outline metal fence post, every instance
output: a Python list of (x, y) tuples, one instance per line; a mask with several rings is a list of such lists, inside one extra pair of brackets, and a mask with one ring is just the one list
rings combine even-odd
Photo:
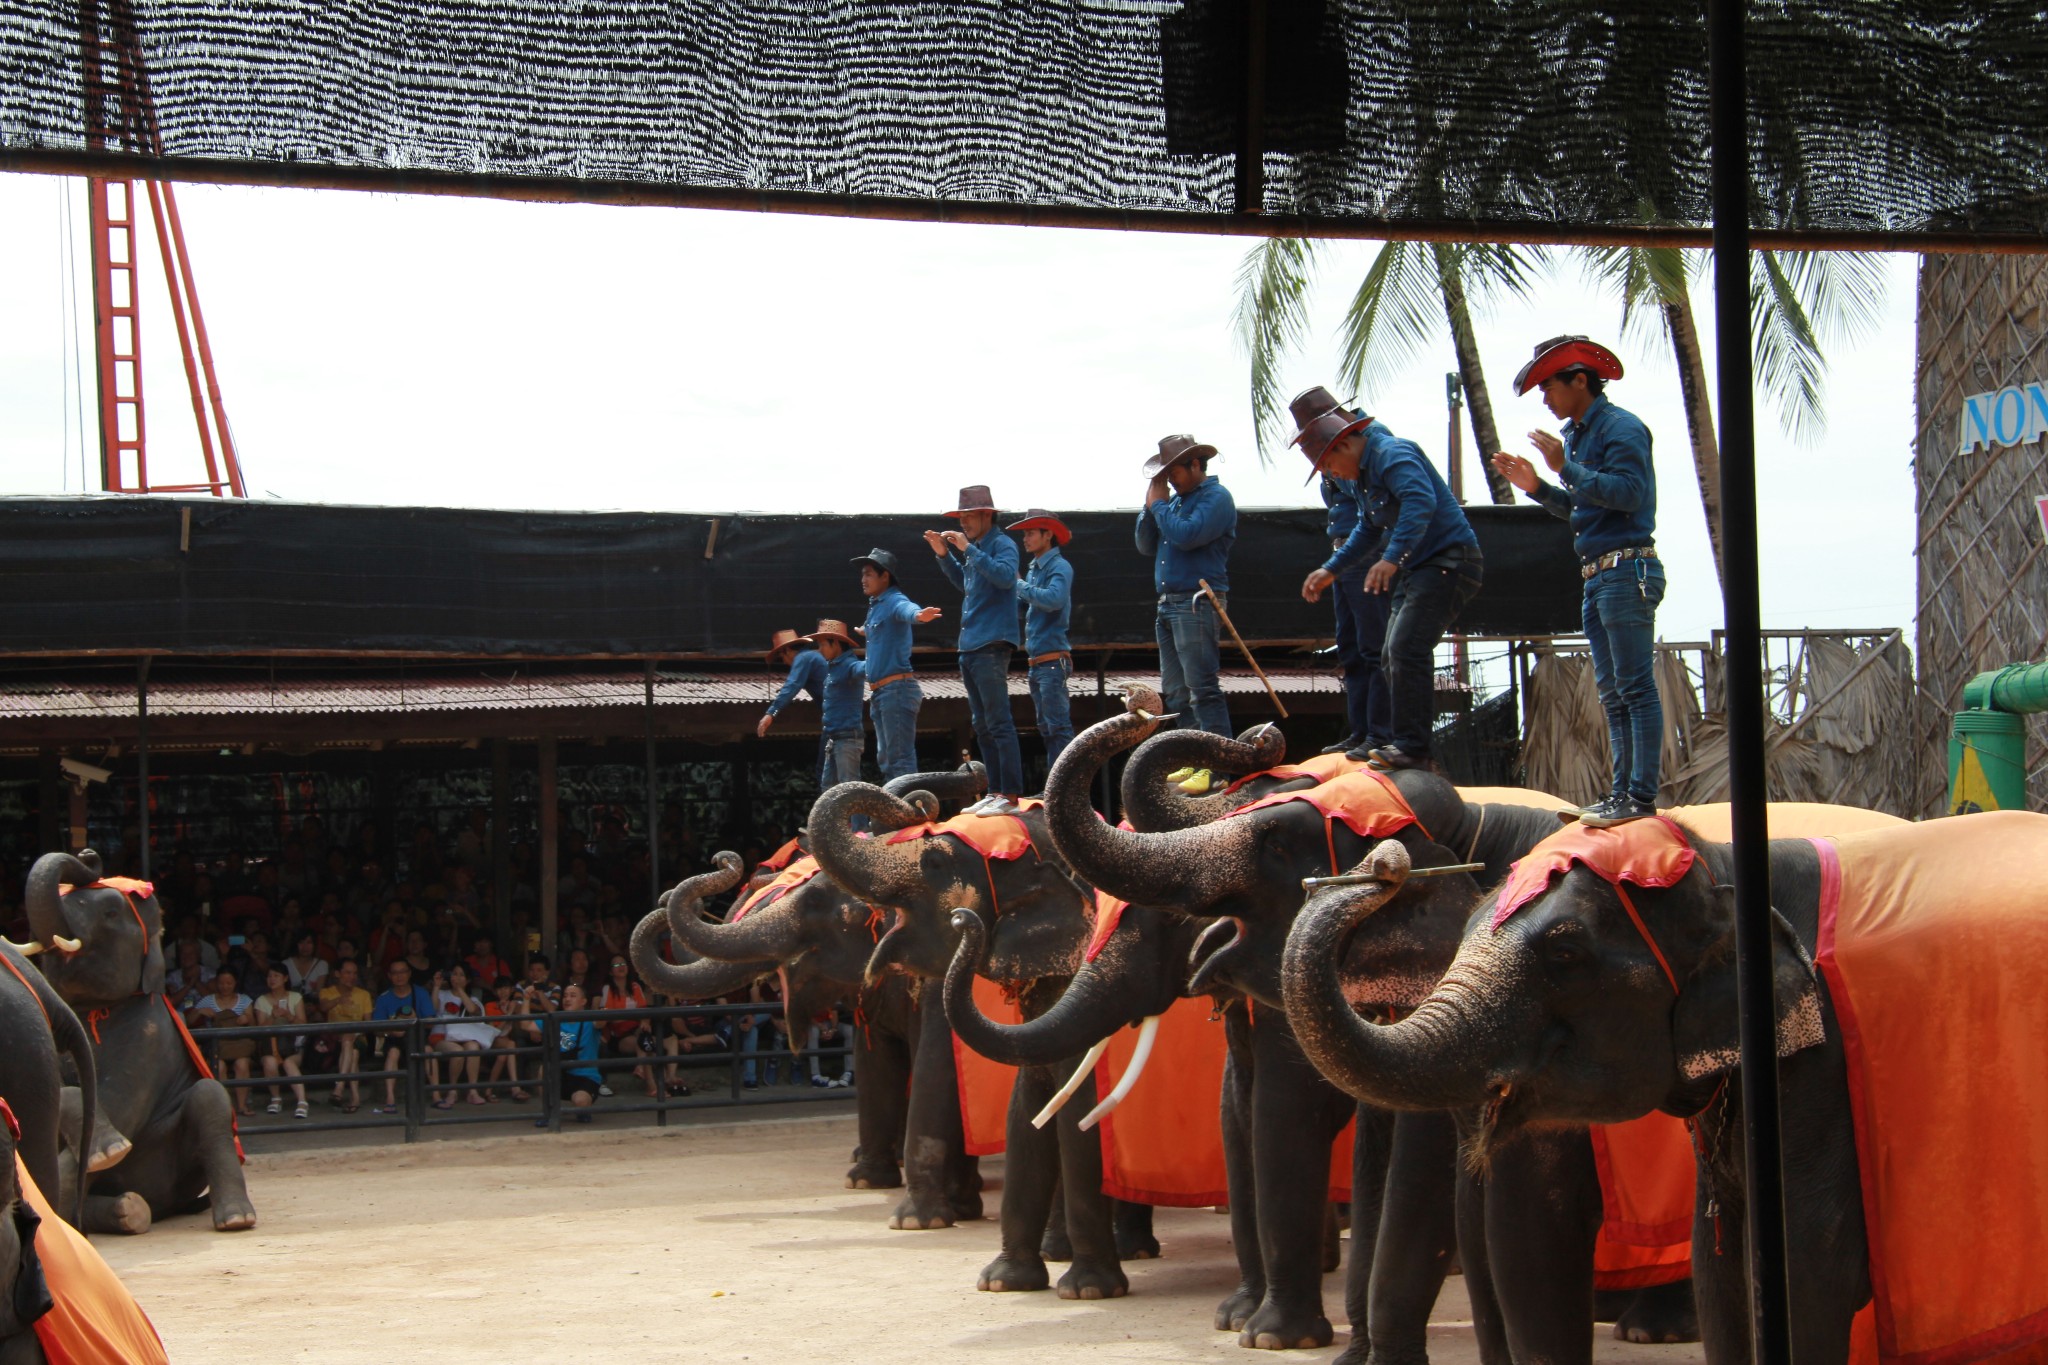
[(416, 1016), (405, 1028), (406, 1046), (404, 1088), (405, 1093), (404, 1110), (405, 1121), (404, 1142), (411, 1143), (417, 1141), (424, 1119), (424, 1095), (422, 1087), (422, 1064), (420, 1056), (422, 1039), (420, 1021)]
[(559, 1027), (550, 1012), (542, 1011), (542, 1093), (541, 1098), (547, 1131), (558, 1134), (561, 1130)]

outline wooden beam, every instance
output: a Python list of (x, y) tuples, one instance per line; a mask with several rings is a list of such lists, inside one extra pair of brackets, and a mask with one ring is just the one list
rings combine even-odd
[(553, 734), (543, 734), (538, 745), (539, 808), (538, 821), (540, 845), (539, 865), (541, 922), (539, 951), (550, 956), (551, 964), (558, 931), (559, 859), (557, 744)]

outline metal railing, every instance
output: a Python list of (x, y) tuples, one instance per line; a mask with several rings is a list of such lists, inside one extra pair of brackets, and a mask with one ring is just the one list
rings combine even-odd
[[(744, 1079), (750, 1064), (761, 1076), (772, 1065), (795, 1070), (813, 1058), (852, 1057), (851, 1025), (841, 1022), (842, 1042), (799, 1051), (788, 1046), (743, 1049), (737, 1027), (719, 1049), (608, 1056), (605, 1024), (655, 1022), (657, 1042), (667, 1021), (683, 1017), (717, 1019), (779, 1014), (779, 1002), (561, 1011), (490, 1016), (439, 1015), (398, 1019), (194, 1028), (193, 1035), (221, 1083), (232, 1091), (305, 1086), (312, 1115), (328, 1107), (311, 1101), (312, 1091), (347, 1083), (360, 1086), (368, 1102), (387, 1081), (396, 1081), (397, 1112), (331, 1117), (267, 1121), (269, 1114), (237, 1116), (244, 1139), (270, 1135), (402, 1127), (404, 1142), (415, 1142), (425, 1128), (522, 1121), (559, 1133), (563, 1114), (654, 1114), (657, 1126), (666, 1126), (669, 1112), (771, 1103), (832, 1101), (849, 1097), (853, 1089), (776, 1084), (753, 1089)], [(726, 1070), (725, 1085), (672, 1097), (658, 1081), (659, 1097), (613, 1097), (579, 1108), (561, 1099), (560, 1077), (565, 1069), (595, 1070), (603, 1077), (644, 1067), (663, 1074), (673, 1066), (680, 1075)], [(358, 1034), (359, 1056), (379, 1066), (348, 1072), (303, 1072), (298, 1076), (260, 1074), (264, 1040), (308, 1038), (321, 1034)], [(519, 1039), (511, 1048), (485, 1047), (475, 1052), (433, 1050), (428, 1037), (452, 1024), (487, 1024)], [(518, 1102), (473, 1113), (435, 1106), (429, 1097), (472, 1091), (528, 1090), (537, 1108)], [(553, 1047), (555, 1026), (579, 1021), (598, 1025), (600, 1055), (594, 1059), (565, 1058)], [(214, 1044), (233, 1039), (256, 1039), (259, 1053), (249, 1059), (252, 1075), (245, 1079), (228, 1075)], [(477, 1058), (480, 1078), (473, 1084), (428, 1076), (430, 1062), (447, 1066)], [(497, 1058), (513, 1057), (513, 1080), (490, 1081), (485, 1075)], [(395, 1045), (403, 1051), (398, 1068), (384, 1069), (385, 1054)], [(522, 1036), (529, 1025), (542, 1029), (538, 1043)], [(809, 1029), (808, 1021), (789, 1027)]]

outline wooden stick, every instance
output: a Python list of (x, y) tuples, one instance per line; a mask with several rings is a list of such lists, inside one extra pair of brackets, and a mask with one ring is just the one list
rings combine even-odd
[(1204, 579), (1198, 579), (1201, 593), (1207, 595), (1222, 622), (1244, 655), (1252, 670), (1266, 688), (1282, 719), (1289, 718), (1289, 714), (1277, 691), (1258, 664), (1228, 615), (1223, 605)]

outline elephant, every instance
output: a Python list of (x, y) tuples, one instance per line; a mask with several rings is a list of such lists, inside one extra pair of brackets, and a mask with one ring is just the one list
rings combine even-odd
[[(1734, 1000), (1732, 853), (1729, 846), (1693, 841), (1698, 861), (1668, 889), (1634, 888), (1627, 903), (1596, 873), (1574, 865), (1510, 917), (1496, 922), (1491, 898), (1467, 922), (1454, 958), (1435, 987), (1399, 1023), (1376, 1025), (1356, 1016), (1326, 958), (1400, 886), (1409, 869), (1406, 850), (1383, 844), (1370, 854), (1371, 883), (1318, 894), (1292, 930), (1283, 969), (1288, 1008), (1317, 1067), (1361, 1101), (1401, 1110), (1460, 1108), (1479, 1115), (1466, 1147), (1478, 1165), (1499, 1162), (1535, 1126), (1623, 1121), (1657, 1110), (1692, 1119), (1700, 1168), (1692, 1244), (1700, 1327), (1709, 1362), (1726, 1365), (1748, 1360), (1743, 1150)], [(1821, 858), (1812, 842), (1790, 838), (1769, 844), (1772, 970), (1778, 1008), (1793, 1354), (1808, 1365), (1839, 1365), (1847, 1359), (1850, 1319), (1871, 1296), (1864, 1211), (1843, 1044), (1826, 981), (1813, 968), (1822, 881)]]
[[(1233, 791), (1185, 802), (1166, 796), (1157, 775), (1186, 761), (1236, 774), (1272, 757), (1272, 745), (1252, 731), (1238, 740), (1172, 731), (1141, 744), (1125, 769), (1127, 832), (1104, 825), (1085, 804), (1089, 781), (1107, 753), (1143, 737), (1153, 723), (1141, 712), (1105, 721), (1073, 742), (1048, 785), (1048, 813), (1055, 841), (1084, 875), (1133, 904), (1103, 947), (1101, 984), (1084, 968), (1077, 1005), (1053, 1013), (1061, 1047), (1108, 1032), (1138, 1010), (1209, 985), (1233, 988), (1254, 1004), (1225, 1014), (1230, 1043), (1222, 1118), (1242, 1281), (1217, 1310), (1217, 1327), (1240, 1330), (1241, 1345), (1272, 1347), (1326, 1344), (1332, 1335), (1321, 1309), (1314, 1234), (1329, 1143), (1354, 1108), (1307, 1064), (1281, 1005), (1280, 962), (1306, 874), (1334, 872), (1369, 848), (1369, 840), (1306, 802), (1288, 802), (1221, 819), (1250, 800), (1315, 784), (1286, 770), (1253, 776)], [(1586, 1282), (1585, 1312), (1570, 1298), (1537, 1302), (1517, 1320), (1556, 1326), (1522, 1335), (1578, 1341), (1565, 1360), (1590, 1355), (1592, 1243), (1600, 1222), (1598, 1180), (1586, 1134), (1545, 1135), (1522, 1152), (1527, 1170), (1502, 1168), (1489, 1183), (1456, 1176), (1454, 1119), (1447, 1113), (1386, 1118), (1360, 1105), (1354, 1153), (1353, 1251), (1345, 1298), (1353, 1334), (1346, 1360), (1419, 1361), (1425, 1353), (1426, 1323), (1455, 1246), (1463, 1248), (1481, 1336), (1505, 1358), (1508, 1338), (1484, 1286), (1485, 1203), (1542, 1208), (1560, 1169), (1571, 1172), (1585, 1254), (1562, 1257)], [(1353, 1007), (1382, 1013), (1413, 1006), (1449, 963), (1478, 884), (1456, 874), (1417, 883), (1334, 963)], [(1515, 805), (1467, 804), (1451, 784), (1424, 772), (1401, 772), (1390, 779), (1418, 820), (1394, 836), (1419, 865), (1479, 862), (1494, 876), (1558, 825), (1554, 813)], [(1619, 1335), (1685, 1340), (1692, 1332), (1689, 1288), (1639, 1294)], [(1548, 1267), (1570, 1229), (1528, 1217), (1516, 1226), (1516, 1251)], [(962, 1012), (953, 1026), (971, 1041), (985, 1030)]]
[[(0, 940), (0, 1029), (10, 1044), (0, 1056), (0, 1094), (15, 1115), (20, 1132), (16, 1142), (24, 1163), (39, 1189), (47, 1191), (54, 1207), (65, 1209), (73, 1226), (83, 1227), (83, 1182), (77, 1176), (78, 1159), (73, 1155), (68, 1176), (60, 1159), (60, 1136), (68, 1125), (76, 1153), (79, 1133), (94, 1133), (98, 1092), (94, 1055), (83, 1024), (25, 953), (46, 951), (36, 944), (20, 945)], [(127, 1155), (130, 1145), (119, 1133), (108, 1131), (86, 1160), (93, 1171), (108, 1168)], [(78, 1082), (74, 1088), (65, 1085), (59, 1054), (69, 1057)], [(62, 951), (66, 943), (57, 943), (50, 951)]]
[[(1029, 807), (1014, 815), (1029, 842), (1014, 858), (986, 857), (961, 839), (949, 836), (891, 842), (886, 836), (924, 820), (918, 808), (879, 788), (848, 782), (821, 795), (808, 825), (815, 855), (829, 877), (863, 902), (894, 909), (896, 918), (874, 947), (866, 970), (870, 979), (892, 970), (929, 983), (942, 979), (955, 954), (954, 910), (978, 911), (995, 924), (975, 963), (979, 974), (1014, 991), (1026, 1018), (1041, 1012), (1057, 999), (1079, 963), (1094, 893), (1052, 851), (1041, 812)], [(978, 1288), (994, 1292), (1038, 1290), (1049, 1285), (1043, 1246), (1056, 1202), (1063, 1215), (1072, 1262), (1054, 1286), (1062, 1298), (1120, 1298), (1130, 1288), (1121, 1264), (1124, 1253), (1157, 1254), (1149, 1229), (1149, 1209), (1119, 1208), (1102, 1192), (1101, 1140), (1077, 1126), (1082, 1109), (1064, 1109), (1058, 1122), (1043, 1130), (1030, 1123), (1078, 1060), (1078, 1054), (1021, 1069), (1011, 1092), (1006, 1128), (1006, 1167), (999, 1255), (978, 1275)], [(865, 819), (875, 836), (855, 836), (854, 820)], [(944, 1012), (932, 1008), (933, 1026), (945, 1032)]]
[[(134, 1146), (120, 1164), (89, 1177), (84, 1231), (140, 1233), (157, 1217), (210, 1207), (215, 1230), (234, 1231), (255, 1227), (257, 1216), (244, 1181), (229, 1095), (200, 1062), (163, 992), (162, 910), (155, 897), (102, 884), (98, 857), (89, 851), (77, 855), (53, 853), (40, 856), (29, 872), (24, 902), (33, 935), (45, 946), (41, 967), (50, 984), (72, 1009), (92, 1018), (98, 1109)], [(61, 938), (78, 942), (78, 949), (49, 948)]]

